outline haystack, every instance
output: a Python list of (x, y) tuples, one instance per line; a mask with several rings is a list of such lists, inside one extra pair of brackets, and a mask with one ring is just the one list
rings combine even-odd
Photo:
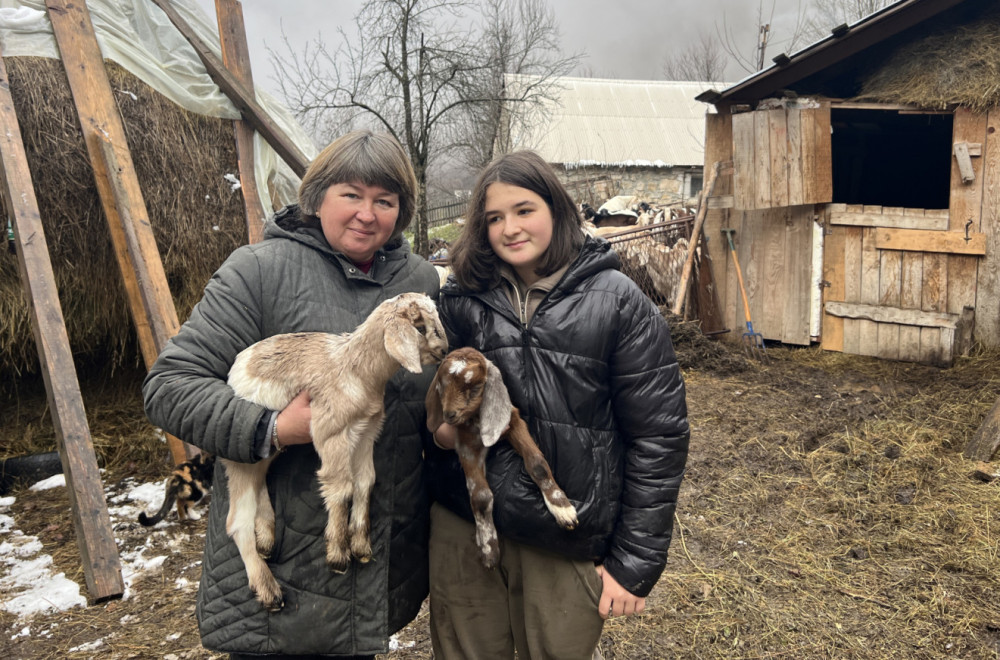
[(992, 9), (978, 21), (965, 25), (947, 28), (939, 32), (911, 42), (899, 49), (880, 67), (862, 83), (861, 90), (855, 100), (907, 104), (929, 109), (942, 109), (957, 104), (981, 113), (1000, 105), (1000, 9)]
[[(105, 366), (141, 364), (124, 289), (62, 61), (40, 57), (4, 57), (60, 296), (70, 343), (79, 368), (95, 363)], [(142, 193), (180, 320), (186, 319), (209, 278), (231, 251), (246, 241), (242, 194), (233, 181), (238, 172), (232, 121), (198, 114), (182, 109), (117, 64), (107, 59), (105, 64), (123, 122)], [(4, 249), (0, 256), (0, 389), (10, 387), (21, 374), (39, 372), (38, 358), (15, 255)]]

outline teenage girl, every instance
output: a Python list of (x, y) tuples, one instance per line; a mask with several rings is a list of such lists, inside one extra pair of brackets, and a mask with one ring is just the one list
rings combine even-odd
[(452, 660), (517, 658), (591, 660), (606, 617), (638, 615), (665, 565), (679, 486), (684, 472), (689, 439), (684, 386), (666, 322), (653, 303), (619, 269), (620, 261), (606, 240), (585, 236), (576, 206), (550, 166), (533, 152), (521, 151), (501, 157), (483, 170), (474, 189), (467, 222), (450, 255), (454, 275), (440, 292), (439, 310), (453, 348), (471, 346), (483, 352), (501, 371), (512, 399), (579, 515), (579, 526), (573, 531), (562, 530), (547, 511), (540, 491), (524, 470), (521, 459), (506, 442), (495, 446), (487, 457), (488, 480), (495, 496), (493, 514), (500, 537), (500, 564), (495, 571), (482, 568), (464, 476), (454, 451), (455, 429), (446, 424), (434, 429), (436, 446), (427, 452), (431, 486), (436, 502), (432, 508), (430, 549), (431, 629), (435, 658)]

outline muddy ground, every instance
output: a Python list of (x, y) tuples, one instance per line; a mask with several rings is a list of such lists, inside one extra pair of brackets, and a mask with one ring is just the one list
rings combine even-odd
[[(961, 457), (962, 449), (1000, 394), (1000, 354), (975, 355), (947, 370), (822, 352), (816, 348), (769, 347), (770, 364), (751, 361), (731, 345), (713, 343), (680, 324), (674, 332), (687, 384), (692, 437), (687, 475), (681, 492), (669, 564), (640, 617), (608, 622), (601, 645), (608, 659), (699, 658), (996, 658), (1000, 653), (999, 563), (1000, 480), (973, 474), (975, 465)], [(124, 521), (114, 529), (123, 555), (146, 545), (149, 554), (167, 554), (164, 565), (135, 579), (127, 598), (23, 620), (0, 613), (0, 658), (219, 658), (200, 646), (192, 608), (200, 567), (202, 523), (173, 524), (153, 532)], [(18, 529), (38, 537), (60, 571), (84, 585), (64, 488), (32, 493), (19, 487), (12, 510)], [(103, 455), (110, 455), (104, 480), (111, 499), (134, 480), (152, 480), (165, 474), (164, 464), (110, 450), (152, 442), (134, 392), (113, 405), (123, 434), (93, 432)], [(386, 659), (431, 658), (426, 612), (397, 636), (398, 647)], [(44, 407), (31, 413), (31, 394), (20, 393), (17, 418), (39, 437), (45, 436)], [(7, 425), (0, 433), (24, 433)]]

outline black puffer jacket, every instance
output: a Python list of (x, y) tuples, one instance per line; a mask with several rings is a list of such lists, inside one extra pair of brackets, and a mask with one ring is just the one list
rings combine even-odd
[[(387, 637), (413, 619), (428, 591), (427, 547), (429, 504), (422, 472), (422, 448), (427, 439), (423, 401), (434, 370), (430, 366), (419, 376), (401, 370), (386, 386), (386, 419), (374, 450), (376, 481), (371, 500), (372, 562), (351, 564), (346, 574), (334, 574), (325, 563), (324, 526), (327, 518), (315, 475), (320, 461), (312, 445), (292, 446), (274, 460), (266, 477), (276, 516), (276, 546), (268, 562), (283, 591), (286, 606), (279, 613), (267, 613), (253, 597), (236, 547), (225, 531), (228, 502), (224, 469), (216, 467), (197, 611), (203, 643), (208, 649), (248, 654), (372, 654), (387, 651)], [(419, 291), (435, 297), (439, 281), (433, 268), (401, 242), (378, 251), (369, 276), (330, 248), (321, 231), (304, 227), (294, 206), (267, 223), (263, 242), (237, 249), (213, 277), (190, 318), (164, 349), (144, 382), (145, 411), (153, 424), (217, 456), (241, 462), (255, 462), (254, 434), (265, 409), (235, 397), (226, 382), (229, 368), (239, 350), (273, 334), (296, 331), (350, 332), (381, 302), (402, 292)]]
[[(501, 287), (478, 294), (460, 291), (453, 278), (441, 289), (439, 309), (453, 347), (471, 346), (480, 350), (500, 368), (511, 396), (551, 466), (557, 481), (578, 510), (579, 526), (571, 532), (558, 527), (516, 453), (506, 442), (493, 446), (487, 459), (488, 479), (495, 496), (494, 515), (499, 534), (519, 542), (539, 546), (573, 558), (599, 561), (622, 586), (637, 596), (647, 596), (665, 566), (678, 490), (683, 476), (689, 440), (684, 387), (665, 319), (633, 282), (617, 270), (620, 262), (605, 240), (588, 238), (578, 258), (538, 307), (525, 328)], [(455, 452), (431, 448), (428, 457), (433, 495), (449, 509), (472, 521), (467, 489)]]

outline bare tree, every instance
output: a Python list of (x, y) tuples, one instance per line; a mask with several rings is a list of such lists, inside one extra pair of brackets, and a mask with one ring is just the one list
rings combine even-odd
[(692, 47), (667, 57), (663, 65), (663, 73), (668, 80), (683, 81), (696, 81), (711, 82), (723, 80), (727, 61), (719, 43), (709, 33), (702, 31), (699, 35), (698, 42)]
[(471, 96), (487, 100), (483, 102), (465, 105), (453, 134), (452, 146), (459, 151), (459, 158), (469, 166), (477, 169), (485, 165), (498, 153), (506, 153), (514, 147), (512, 136), (525, 131), (529, 122), (541, 120), (546, 104), (554, 100), (559, 77), (568, 75), (580, 60), (580, 54), (562, 55), (560, 50), (559, 31), (552, 12), (543, 0), (482, 0), (483, 22), (482, 36), (479, 43), (485, 51), (488, 64), (481, 72)]
[[(277, 81), (291, 110), (324, 142), (349, 128), (363, 126), (384, 130), (394, 135), (407, 150), (418, 179), (417, 217), (414, 226), (414, 251), (427, 255), (427, 178), (433, 159), (448, 152), (457, 136), (464, 136), (464, 148), (469, 148), (468, 132), (457, 129), (472, 116), (486, 122), (485, 132), (495, 134), (496, 105), (504, 100), (502, 84), (505, 66), (544, 70), (539, 53), (558, 48), (554, 23), (540, 0), (489, 0), (485, 3), (468, 0), (367, 0), (356, 18), (354, 35), (339, 29), (340, 45), (331, 51), (320, 38), (305, 44), (292, 44), (285, 38), (285, 53), (270, 52), (273, 64), (282, 74)], [(484, 29), (470, 31), (466, 26), (476, 22), (475, 8), (485, 6)], [(538, 91), (515, 99), (525, 103), (538, 101)], [(541, 21), (541, 26), (517, 23), (521, 20)], [(552, 76), (563, 69), (557, 67), (548, 69)]]

